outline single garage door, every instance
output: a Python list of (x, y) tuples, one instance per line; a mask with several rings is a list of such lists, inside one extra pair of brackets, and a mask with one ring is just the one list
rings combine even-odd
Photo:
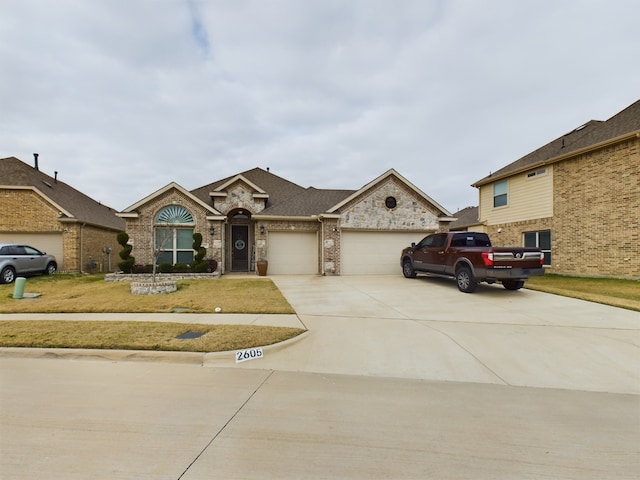
[(28, 245), (45, 252), (56, 257), (59, 272), (63, 270), (63, 245), (62, 234), (58, 233), (16, 233), (5, 232), (0, 234), (0, 243), (19, 243)]
[(419, 242), (427, 234), (418, 232), (409, 233), (405, 232), (366, 232), (342, 231), (341, 255), (342, 275), (358, 275), (401, 274), (400, 257), (402, 249), (408, 246), (413, 242)]
[(268, 274), (318, 274), (318, 244), (316, 232), (269, 232), (268, 237)]

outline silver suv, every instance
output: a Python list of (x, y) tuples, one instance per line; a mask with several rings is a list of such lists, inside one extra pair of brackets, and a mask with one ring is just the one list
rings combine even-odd
[(55, 257), (42, 252), (35, 248), (26, 245), (18, 244), (0, 244), (0, 283), (12, 283), (15, 279), (17, 275), (37, 273), (42, 273), (50, 275), (54, 274), (57, 269), (57, 263)]

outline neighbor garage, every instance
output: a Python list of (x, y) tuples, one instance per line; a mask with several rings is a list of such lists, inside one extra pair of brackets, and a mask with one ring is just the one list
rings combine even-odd
[(9, 232), (2, 232), (0, 235), (0, 243), (18, 243), (31, 246), (39, 250), (54, 256), (58, 264), (58, 270), (61, 271), (64, 269), (63, 260), (63, 239), (61, 233), (31, 233)]
[(268, 274), (318, 274), (318, 241), (316, 232), (279, 232), (269, 232), (268, 241)]
[(428, 233), (420, 232), (390, 232), (368, 231), (343, 231), (341, 249), (342, 275), (351, 275), (402, 274), (399, 262), (401, 250), (414, 242), (421, 240)]

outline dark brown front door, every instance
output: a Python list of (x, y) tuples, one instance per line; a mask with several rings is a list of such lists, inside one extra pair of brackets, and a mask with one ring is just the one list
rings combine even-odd
[(248, 225), (232, 225), (232, 258), (231, 271), (249, 271), (249, 252), (248, 229)]

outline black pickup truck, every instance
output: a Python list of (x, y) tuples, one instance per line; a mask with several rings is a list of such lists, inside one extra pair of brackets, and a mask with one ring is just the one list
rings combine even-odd
[(530, 276), (544, 275), (544, 256), (540, 249), (519, 247), (492, 247), (488, 234), (475, 232), (449, 232), (428, 235), (417, 244), (413, 243), (402, 251), (400, 262), (404, 276), (408, 278), (415, 278), (418, 272), (455, 277), (459, 290), (466, 293), (473, 292), (479, 282), (494, 283), (500, 281), (507, 290), (519, 290)]

